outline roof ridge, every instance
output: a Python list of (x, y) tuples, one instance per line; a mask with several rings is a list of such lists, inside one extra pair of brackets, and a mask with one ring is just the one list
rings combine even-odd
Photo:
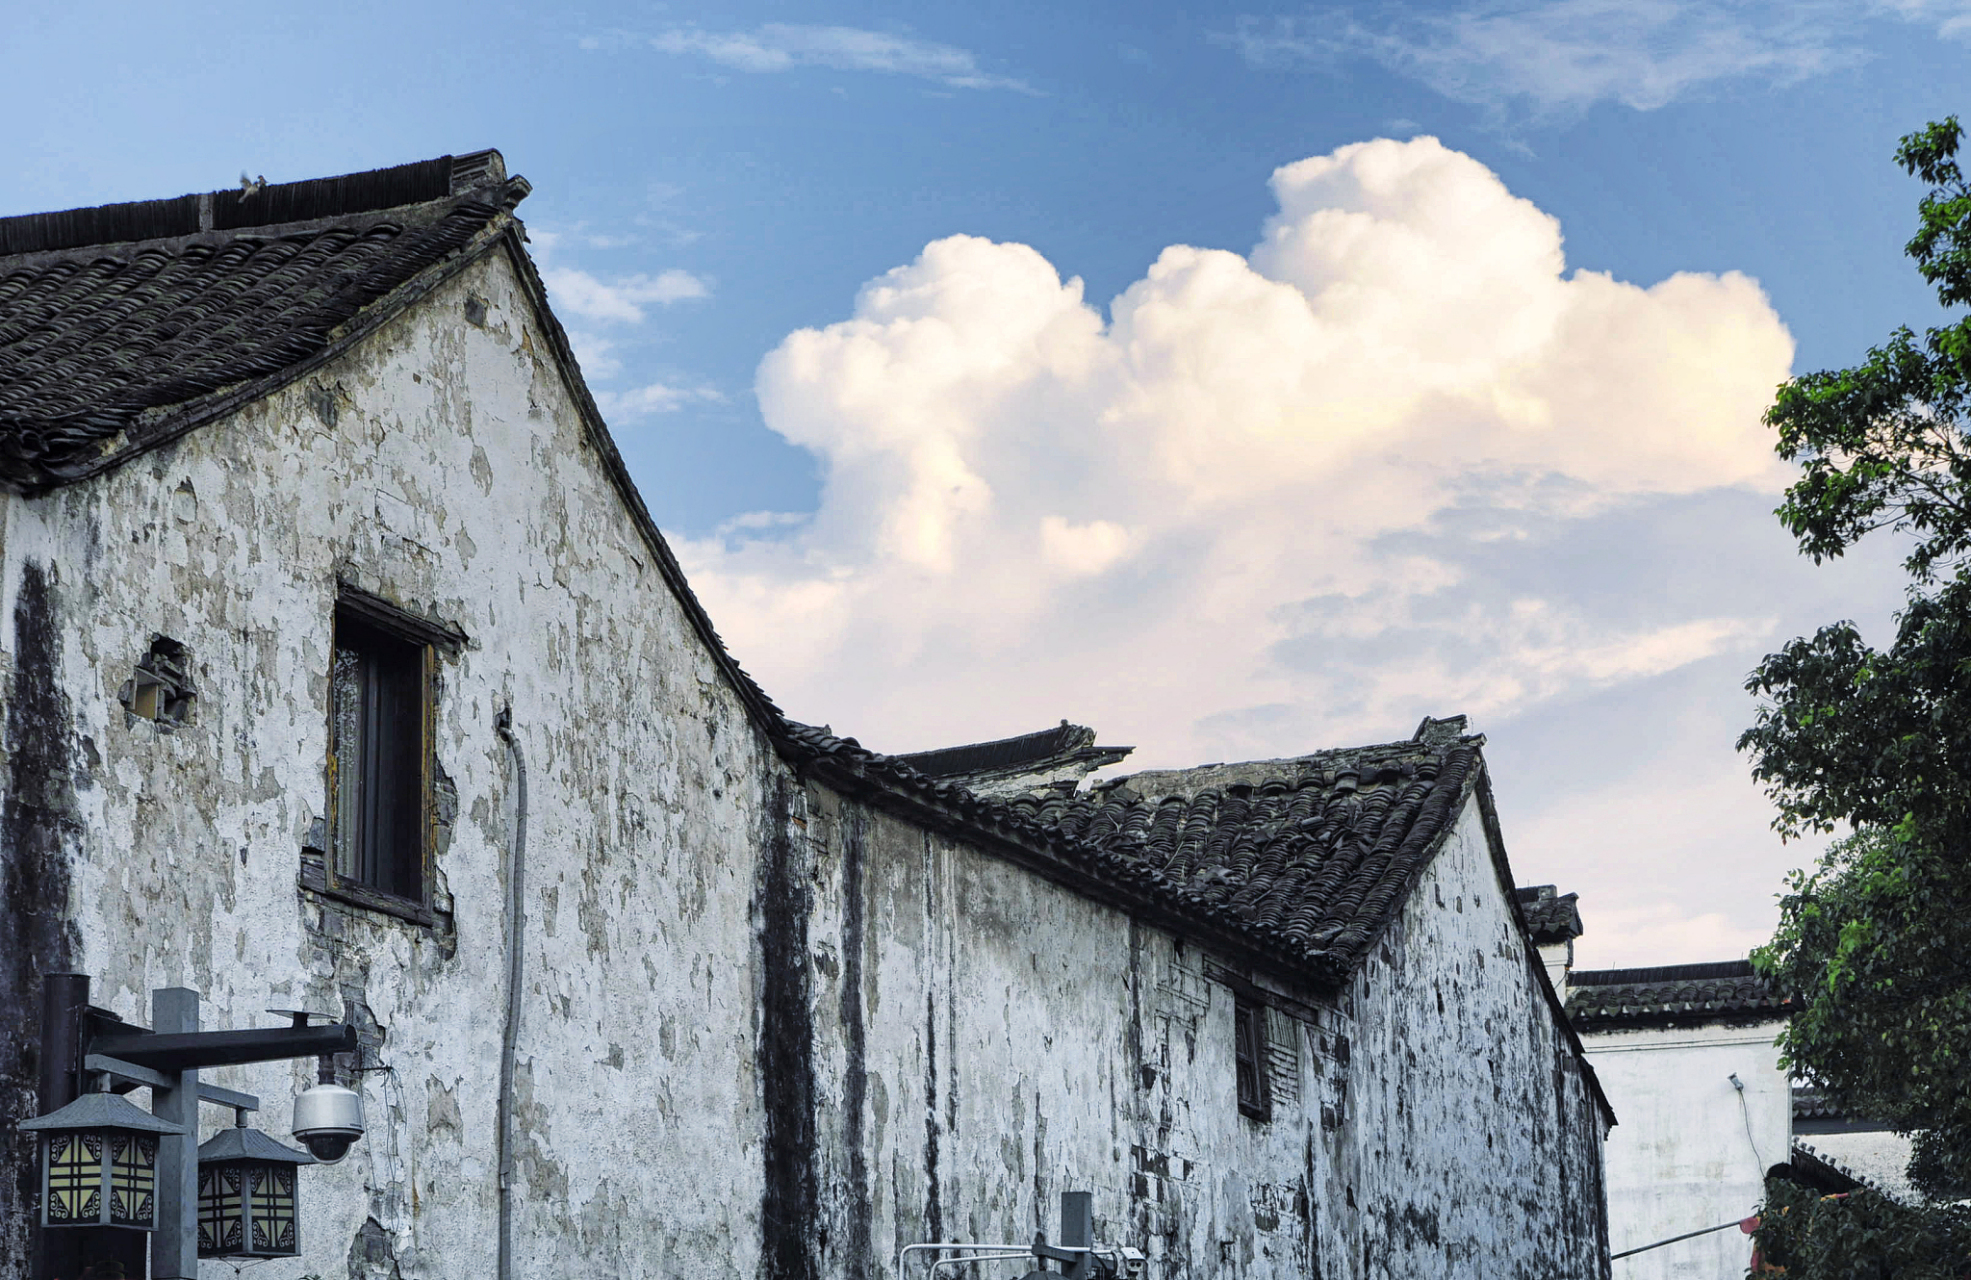
[(183, 237), (205, 231), (223, 231), (299, 223), (431, 202), (507, 181), (504, 159), (498, 151), (492, 149), (371, 170), (280, 184), (245, 183), (238, 189), (0, 217), (0, 256)]
[(1415, 737), (1365, 744), (1322, 748), (1287, 756), (1248, 760), (1220, 761), (1175, 768), (1145, 768), (1106, 779), (1096, 785), (1101, 788), (1112, 788), (1128, 784), (1147, 775), (1173, 775), (1192, 774), (1214, 769), (1254, 769), (1261, 766), (1278, 765), (1284, 771), (1264, 777), (1261, 782), (1277, 780), (1291, 781), (1307, 773), (1305, 767), (1296, 772), (1285, 771), (1293, 766), (1351, 766), (1359, 760), (1395, 756), (1441, 755), (1447, 748), (1459, 745), (1484, 746), (1487, 740), (1483, 732), (1469, 732), (1428, 740)]
[(1824, 1169), (1896, 1204), (1907, 1207), (1911, 1203), (1909, 1198), (1868, 1174), (1856, 1169), (1832, 1153), (1818, 1149), (1801, 1138), (1794, 1137), (1790, 1153), (1793, 1159), (1790, 1163), (1798, 1164), (1800, 1155), (1804, 1155), (1811, 1163), (1820, 1165)]
[(897, 753), (896, 757), (929, 776), (953, 776), (1042, 762), (1093, 746), (1097, 735), (1093, 728), (1063, 720), (1059, 725), (1028, 733), (913, 752)]
[(1569, 975), (1569, 985), (1576, 986), (1638, 985), (1667, 982), (1730, 978), (1755, 978), (1759, 977), (1748, 959), (1637, 968), (1592, 970), (1574, 970)]

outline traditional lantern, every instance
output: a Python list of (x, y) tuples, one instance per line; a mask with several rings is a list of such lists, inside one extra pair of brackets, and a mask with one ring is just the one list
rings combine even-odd
[(198, 1148), (198, 1256), (264, 1258), (298, 1255), (296, 1167), (316, 1162), (312, 1156), (290, 1148), (246, 1124), (243, 1110), (235, 1128), (221, 1132)]
[(183, 1135), (185, 1128), (144, 1111), (112, 1092), (88, 1093), (51, 1114), (22, 1122), (19, 1129), (40, 1134), (42, 1178), (41, 1226), (48, 1227), (117, 1227), (148, 1231), (156, 1229), (156, 1183), (158, 1143), (161, 1135)]

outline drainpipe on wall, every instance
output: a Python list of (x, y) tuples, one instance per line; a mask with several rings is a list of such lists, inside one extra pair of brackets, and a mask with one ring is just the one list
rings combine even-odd
[(507, 997), (502, 1037), (497, 1115), (498, 1189), (498, 1280), (512, 1280), (513, 1095), (518, 1033), (520, 1024), (523, 970), (525, 838), (528, 808), (527, 775), (524, 756), (512, 726), (512, 710), (510, 704), (498, 713), (495, 727), (512, 757), (515, 779), (515, 818), (508, 862), (505, 937), (507, 960)]

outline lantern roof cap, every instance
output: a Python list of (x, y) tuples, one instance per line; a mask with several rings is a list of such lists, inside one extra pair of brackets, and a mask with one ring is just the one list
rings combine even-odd
[(259, 1130), (242, 1126), (225, 1129), (199, 1146), (197, 1155), (200, 1163), (239, 1160), (255, 1160), (299, 1165), (317, 1163), (312, 1155), (289, 1147)]
[(187, 1132), (185, 1127), (142, 1110), (114, 1093), (91, 1092), (49, 1114), (21, 1122), (17, 1127), (23, 1131), (112, 1129), (163, 1134), (181, 1135)]

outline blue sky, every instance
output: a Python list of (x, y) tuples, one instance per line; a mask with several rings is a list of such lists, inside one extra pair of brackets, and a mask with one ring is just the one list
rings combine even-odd
[[(1760, 459), (1756, 408), (1781, 374), (1850, 361), (1898, 324), (1937, 316), (1901, 253), (1919, 191), (1889, 160), (1897, 135), (1971, 104), (1971, 0), (1721, 5), (1682, 0), (1552, 0), (1405, 6), (956, 5), (352, 5), (287, 13), (265, 7), (20, 6), (11, 19), (0, 213), (32, 211), (232, 186), (242, 169), (280, 182), (496, 145), (536, 189), (520, 211), (633, 472), (742, 658), (793, 713), (905, 750), (1084, 719), (1160, 766), (1404, 736), (1421, 713), (1472, 710), (1481, 721), (1519, 875), (1582, 892), (1591, 964), (1700, 959), (1738, 953), (1768, 925), (1778, 873), (1804, 855), (1778, 846), (1730, 741), (1751, 715), (1738, 683), (1761, 652), (1834, 616), (1885, 619), (1899, 590), (1889, 553), (1814, 571), (1796, 558), (1768, 515), (1782, 479)], [(1274, 170), (1337, 152), (1276, 189)]]

